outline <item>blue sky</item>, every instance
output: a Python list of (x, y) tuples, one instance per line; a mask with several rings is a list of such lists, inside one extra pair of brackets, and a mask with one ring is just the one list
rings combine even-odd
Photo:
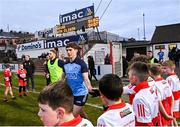
[[(106, 30), (111, 32), (116, 33), (123, 37), (133, 37), (138, 39), (138, 27), (139, 29), (140, 40), (143, 38), (143, 13), (145, 13), (146, 38), (150, 40), (155, 29), (155, 26), (167, 25), (168, 24), (180, 23), (180, 0), (112, 0), (111, 4), (104, 15), (100, 21), (99, 29), (102, 31)], [(98, 5), (101, 0), (0, 0), (0, 27), (6, 31), (9, 24), (9, 30), (25, 31), (34, 32), (39, 30), (43, 30), (43, 29), (52, 27), (59, 23), (58, 16), (60, 13), (63, 14), (74, 11), (76, 9), (80, 9), (92, 5), (94, 2), (95, 11)], [(100, 17), (108, 4), (111, 0), (103, 0), (96, 14), (96, 16)]]

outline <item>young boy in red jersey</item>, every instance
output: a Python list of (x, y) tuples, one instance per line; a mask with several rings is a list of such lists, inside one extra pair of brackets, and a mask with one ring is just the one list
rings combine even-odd
[[(26, 73), (27, 73), (23, 66), (23, 64), (19, 64), (19, 68), (17, 72), (19, 85), (19, 97), (22, 97), (22, 95), (27, 96), (26, 93)], [(23, 88), (23, 92), (22, 90)]]
[(79, 115), (76, 117), (74, 117), (73, 112), (73, 104), (74, 100), (72, 92), (68, 85), (64, 82), (55, 82), (57, 83), (50, 84), (50, 85), (45, 87), (40, 93), (38, 99), (39, 106), (39, 110), (38, 115), (42, 121), (45, 127), (46, 126), (66, 126), (83, 127), (87, 126), (88, 127), (93, 127), (93, 126), (89, 120), (79, 117), (81, 116)]
[(173, 114), (173, 115), (175, 118), (179, 118), (180, 117), (179, 113), (180, 97), (180, 81), (178, 77), (175, 73), (175, 66), (174, 62), (170, 60), (167, 60), (162, 63), (163, 67), (163, 71), (165, 75), (166, 74), (169, 76), (166, 79), (168, 82), (172, 91), (174, 99)]
[(111, 74), (107, 74), (101, 78), (99, 82), (99, 86), (100, 96), (102, 101), (105, 106), (108, 106), (108, 109), (98, 118), (97, 122), (97, 126), (99, 127), (103, 127), (122, 126), (135, 126), (135, 116), (131, 105), (122, 101), (121, 97), (123, 90), (123, 85), (121, 80), (117, 75)]
[[(170, 126), (172, 124), (172, 120), (174, 120), (174, 118), (172, 116), (172, 111), (174, 100), (170, 86), (167, 81), (162, 78), (161, 73), (162, 72), (161, 69), (161, 65), (159, 64), (152, 64), (149, 69), (150, 73), (150, 75), (155, 81), (155, 85), (157, 89), (157, 93), (159, 100), (160, 107), (159, 107), (161, 115), (161, 125), (164, 126)], [(165, 111), (162, 111), (163, 110)]]
[(130, 83), (134, 85), (135, 86), (134, 90), (135, 92), (135, 96), (133, 100), (133, 108), (135, 113), (136, 119), (136, 126), (154, 126), (158, 125), (159, 119), (159, 105), (155, 87), (153, 87), (149, 86), (149, 84), (147, 80), (149, 75), (149, 70), (147, 64), (142, 62), (134, 62), (129, 68), (129, 73), (128, 71), (129, 79)]
[(9, 64), (5, 64), (5, 68), (3, 73), (4, 75), (4, 83), (5, 87), (4, 100), (3, 101), (7, 102), (8, 101), (7, 96), (9, 92), (10, 94), (12, 99), (16, 99), (15, 98), (12, 91), (12, 86), (11, 88), (12, 84), (11, 78), (12, 74), (10, 69), (10, 65)]

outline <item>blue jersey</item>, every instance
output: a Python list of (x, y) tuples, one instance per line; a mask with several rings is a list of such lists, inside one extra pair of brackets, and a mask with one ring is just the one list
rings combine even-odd
[(80, 96), (88, 94), (88, 90), (85, 84), (83, 76), (83, 73), (88, 72), (88, 69), (86, 63), (78, 57), (77, 56), (73, 62), (67, 62), (64, 66), (64, 68), (68, 84), (70, 87), (72, 91), (74, 96)]
[(164, 52), (158, 52), (159, 58), (159, 60), (163, 60), (164, 54)]

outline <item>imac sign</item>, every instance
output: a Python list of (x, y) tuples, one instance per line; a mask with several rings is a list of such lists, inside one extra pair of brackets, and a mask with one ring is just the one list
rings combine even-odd
[(82, 8), (84, 9), (77, 10), (73, 12), (62, 15), (59, 16), (60, 24), (68, 23), (72, 21), (73, 21), (87, 17), (94, 16), (94, 6), (89, 6), (91, 7)]
[(81, 42), (87, 41), (87, 34), (78, 34), (80, 35), (75, 35), (66, 37), (62, 37), (53, 39), (45, 40), (44, 43), (44, 49), (53, 48), (58, 47), (62, 47), (66, 46), (69, 42), (75, 42), (79, 44)]

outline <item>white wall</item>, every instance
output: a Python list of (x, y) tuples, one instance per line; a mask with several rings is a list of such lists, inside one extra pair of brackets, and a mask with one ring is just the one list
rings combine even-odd
[(94, 44), (93, 48), (84, 55), (84, 60), (88, 65), (87, 58), (89, 55), (93, 56), (96, 66), (96, 69), (98, 65), (101, 69), (101, 73), (102, 72), (100, 76), (97, 77), (100, 78), (104, 75), (110, 73), (117, 72), (119, 76), (122, 76), (122, 45), (119, 43), (113, 43), (113, 48), (112, 46), (113, 52), (113, 68), (112, 70), (112, 65), (104, 65), (104, 59), (106, 55), (106, 54), (110, 54), (110, 44)]
[[(106, 74), (112, 73), (112, 65), (95, 65), (96, 73), (96, 78), (99, 80), (100, 79)], [(92, 78), (93, 78), (93, 77), (92, 76)]]
[[(108, 55), (110, 52), (109, 44), (94, 44), (93, 48), (84, 55), (84, 60), (87, 64), (88, 62), (87, 61), (87, 57), (91, 55), (92, 56), (93, 56), (95, 63), (96, 64), (104, 64), (104, 59), (107, 53)], [(101, 54), (98, 54), (99, 53)]]

